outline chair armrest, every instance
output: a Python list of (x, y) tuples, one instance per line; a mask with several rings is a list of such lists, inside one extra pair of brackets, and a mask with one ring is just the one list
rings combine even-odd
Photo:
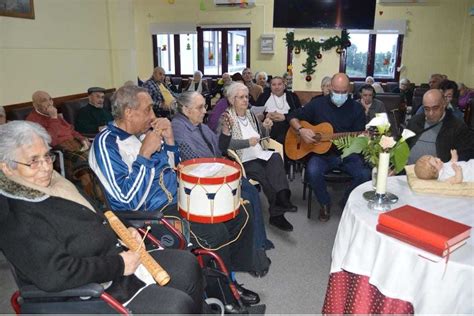
[(154, 211), (114, 211), (114, 214), (118, 217), (123, 220), (161, 220), (162, 216), (164, 215), (160, 212)]
[(44, 291), (33, 285), (25, 285), (20, 288), (21, 296), (24, 298), (41, 298), (64, 297), (100, 297), (104, 291), (103, 286), (97, 283), (92, 283), (75, 288), (69, 289), (57, 292), (50, 292)]

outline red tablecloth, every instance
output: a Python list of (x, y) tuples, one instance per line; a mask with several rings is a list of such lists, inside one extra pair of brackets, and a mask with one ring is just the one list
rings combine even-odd
[(324, 305), (322, 310), (322, 314), (383, 314), (387, 313), (394, 314), (414, 314), (414, 309), (412, 304), (402, 300), (390, 298), (385, 296), (374, 286), (369, 283), (369, 277), (356, 274), (344, 271), (330, 274)]

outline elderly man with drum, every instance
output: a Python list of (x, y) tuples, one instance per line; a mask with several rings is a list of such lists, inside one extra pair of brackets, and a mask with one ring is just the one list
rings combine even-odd
[[(93, 143), (89, 159), (90, 165), (106, 189), (106, 197), (112, 209), (116, 211), (127, 210), (154, 211), (160, 211), (167, 215), (180, 216), (177, 210), (177, 176), (173, 168), (179, 161), (179, 152), (175, 143), (170, 121), (165, 118), (156, 118), (152, 109), (152, 100), (146, 89), (134, 86), (125, 86), (118, 89), (112, 97), (112, 113), (115, 121), (109, 123), (107, 127), (97, 135)], [(244, 226), (246, 219), (244, 213), (225, 223), (209, 224), (190, 222), (195, 244), (216, 251), (230, 270), (235, 271), (252, 271), (253, 267), (253, 240), (251, 220)], [(248, 300), (253, 303), (260, 299), (255, 295)], [(237, 241), (229, 243), (233, 238)]]

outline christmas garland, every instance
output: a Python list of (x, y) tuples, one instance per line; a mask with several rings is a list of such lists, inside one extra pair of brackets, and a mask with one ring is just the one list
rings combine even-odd
[(317, 59), (321, 59), (322, 57), (321, 51), (326, 51), (330, 50), (335, 47), (337, 47), (336, 51), (338, 54), (342, 53), (342, 50), (346, 48), (351, 46), (349, 34), (346, 30), (342, 30), (341, 36), (335, 36), (331, 37), (323, 42), (315, 41), (314, 38), (307, 38), (300, 40), (294, 40), (294, 32), (287, 33), (284, 39), (288, 48), (298, 54), (303, 50), (307, 53), (307, 57), (306, 61), (303, 65), (302, 63), (303, 69), (300, 73), (306, 73), (308, 77), (315, 72), (315, 68), (317, 65)]

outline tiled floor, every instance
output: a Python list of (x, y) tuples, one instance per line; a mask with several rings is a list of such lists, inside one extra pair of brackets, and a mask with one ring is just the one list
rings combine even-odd
[[(331, 219), (328, 223), (322, 223), (317, 220), (318, 206), (313, 197), (313, 214), (311, 219), (306, 219), (307, 202), (302, 200), (302, 184), (299, 175), (290, 185), (293, 193), (293, 201), (299, 208), (298, 212), (285, 215), (294, 226), (294, 231), (290, 233), (283, 232), (267, 224), (267, 233), (269, 237), (275, 244), (275, 249), (269, 251), (268, 255), (272, 261), (270, 272), (263, 278), (255, 278), (245, 273), (238, 273), (237, 278), (240, 283), (244, 283), (247, 288), (254, 290), (260, 294), (263, 303), (267, 305), (267, 313), (285, 313), (310, 314), (320, 313), (324, 298), (328, 278), (331, 259), (331, 252), (334, 239), (341, 213), (341, 209), (337, 207), (333, 208)], [(13, 313), (9, 303), (9, 299), (15, 288), (9, 269), (4, 257), (0, 254), (0, 313)], [(336, 205), (342, 195), (343, 184), (330, 185), (330, 192)], [(264, 216), (267, 216), (265, 199), (262, 193), (262, 198), (264, 209)]]

